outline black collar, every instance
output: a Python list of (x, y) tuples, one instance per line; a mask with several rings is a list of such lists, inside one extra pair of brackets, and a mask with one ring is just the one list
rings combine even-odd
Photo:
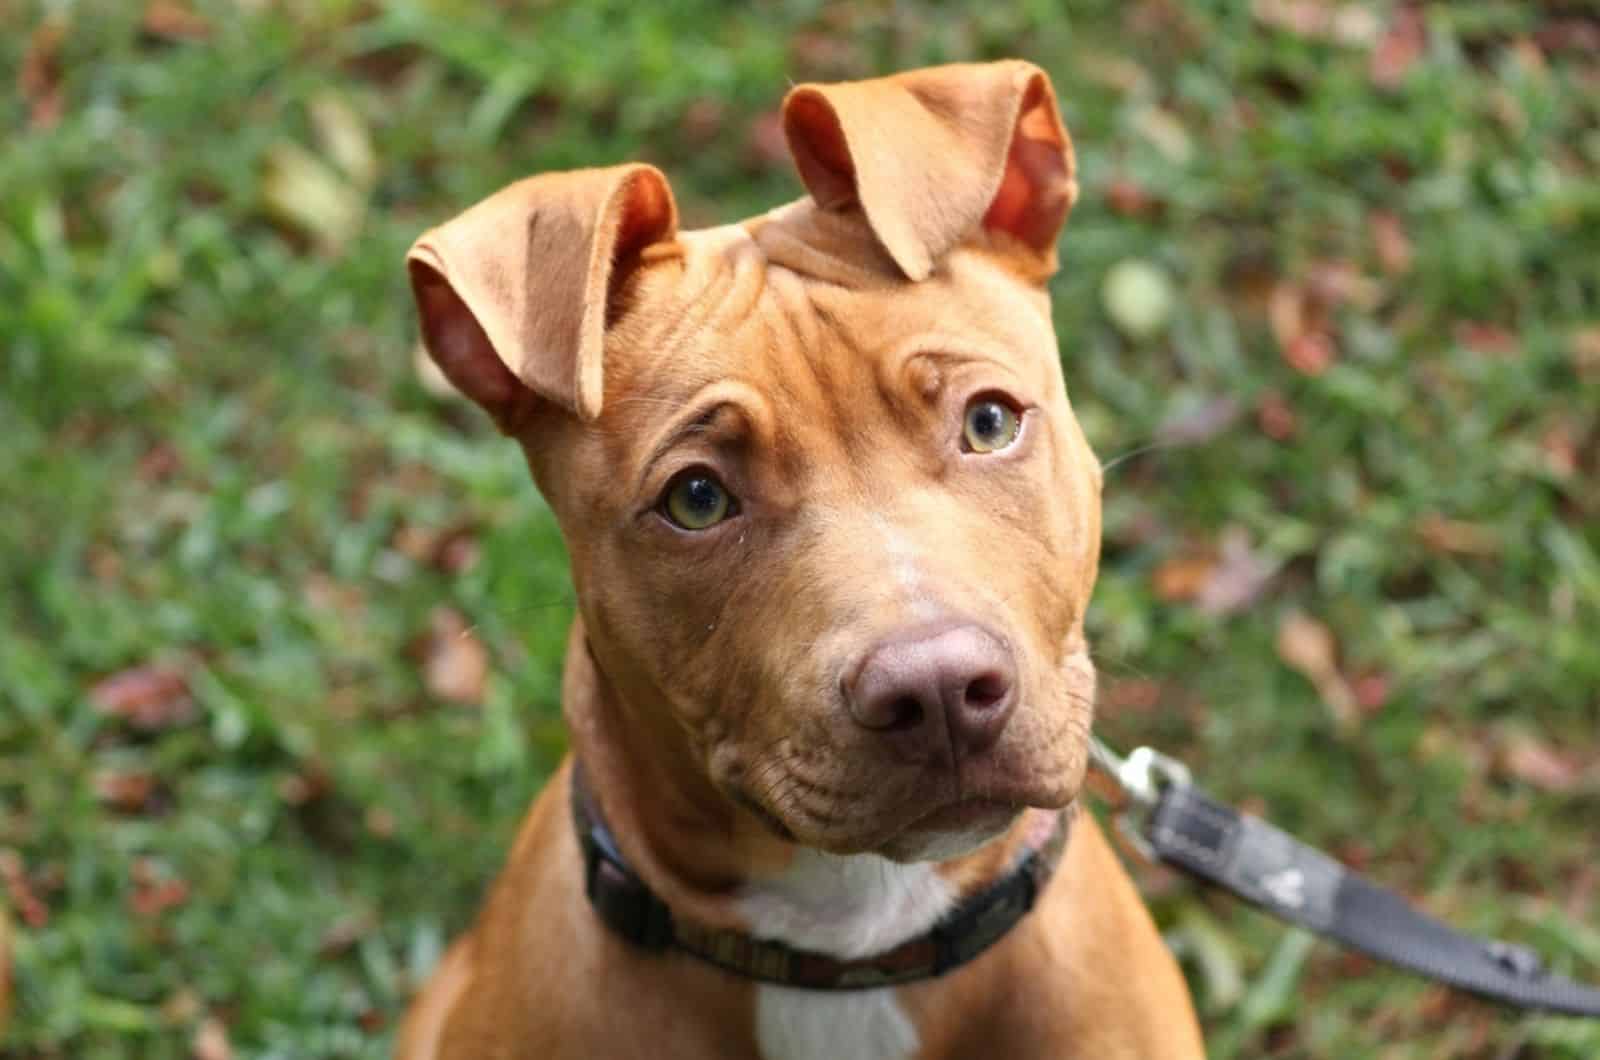
[(997, 942), (1029, 912), (1054, 870), (1066, 841), (1070, 812), (1061, 813), (1046, 844), (1026, 854), (997, 882), (962, 902), (930, 930), (887, 951), (869, 957), (847, 960), (730, 930), (715, 929), (677, 918), (628, 866), (583, 781), (581, 765), (573, 765), (571, 799), (575, 828), (583, 852), (586, 895), (601, 920), (629, 942), (651, 951), (677, 949), (734, 974), (759, 981), (816, 990), (850, 990), (892, 986), (935, 977), (968, 962)]

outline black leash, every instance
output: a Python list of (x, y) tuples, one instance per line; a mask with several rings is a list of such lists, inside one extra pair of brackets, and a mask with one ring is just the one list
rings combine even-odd
[(1142, 747), (1124, 760), (1095, 738), (1091, 744), (1094, 763), (1119, 786), (1129, 803), (1118, 824), (1140, 852), (1232, 893), (1277, 917), (1374, 958), (1487, 999), (1518, 1007), (1600, 1019), (1600, 991), (1549, 972), (1536, 952), (1526, 947), (1461, 933), (1411, 907), (1404, 899), (1349, 870), (1329, 856), (1260, 819), (1217, 802), (1194, 785), (1185, 765)]

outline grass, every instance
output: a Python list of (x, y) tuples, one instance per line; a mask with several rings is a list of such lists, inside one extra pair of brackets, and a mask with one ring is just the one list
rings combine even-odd
[[(860, 76), (934, 61), (1022, 54), (1051, 70), (1078, 145), (1084, 188), (1054, 290), (1069, 388), (1098, 452), (1122, 459), (1107, 478), (1105, 563), (1092, 620), (1105, 680), (1102, 731), (1122, 745), (1148, 741), (1186, 758), (1213, 789), (1334, 850), (1463, 927), (1538, 945), (1559, 970), (1600, 981), (1595, 825), (1600, 792), (1600, 64), (1590, 10), (1558, 1), (1422, 5), (1415, 35), (1387, 5), (1346, 4), (1340, 20), (1291, 21), (1330, 7), (1223, 1), (946, 6), (792, 0), (760, 8), (704, 0), (506, 7), (411, 0), (127, 5), (1, 1), (0, 70), (19, 89), (0, 98), (0, 372), (0, 895), (17, 924), (17, 1008), (0, 1054), (9, 1057), (211, 1057), (381, 1057), (408, 994), (467, 916), (564, 739), (556, 712), (560, 646), (572, 606), (558, 534), (514, 454), (479, 415), (418, 385), (401, 253), (419, 230), (526, 172), (644, 158), (668, 170), (690, 225), (737, 218), (800, 193), (769, 119), (789, 81)], [(1600, 1054), (1595, 1027), (1498, 1011), (1334, 951), (1156, 871), (1141, 872), (1147, 895), (1185, 958), (1217, 1057), (1582, 1057)], [(1154, 330), (1131, 339), (1105, 277), (1125, 261), (1142, 269)], [(424, 665), (431, 645), (466, 684), (462, 706)]]

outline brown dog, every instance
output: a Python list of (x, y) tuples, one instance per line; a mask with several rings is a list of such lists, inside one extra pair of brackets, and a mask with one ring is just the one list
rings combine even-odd
[(427, 347), (447, 376), (517, 439), (565, 534), (579, 601), (562, 692), (574, 753), (533, 807), (475, 928), (455, 944), (407, 1018), (399, 1049), (403, 1058), (710, 1058), (1201, 1057), (1202, 1047), (1185, 985), (1128, 879), (1089, 815), (1070, 812), (1084, 776), (1095, 680), (1082, 629), (1098, 560), (1100, 470), (1067, 403), (1045, 284), (1056, 267), (1055, 241), (1076, 193), (1072, 151), (1045, 74), (1024, 62), (934, 68), (867, 82), (796, 87), (784, 103), (785, 132), (810, 197), (733, 226), (680, 233), (667, 179), (646, 164), (546, 175), (515, 184), (419, 239), (408, 260)]

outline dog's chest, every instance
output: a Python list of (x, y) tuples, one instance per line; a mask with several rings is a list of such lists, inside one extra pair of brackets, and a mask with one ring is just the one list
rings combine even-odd
[[(805, 850), (780, 878), (749, 887), (740, 903), (752, 934), (849, 960), (889, 949), (929, 929), (955, 904), (955, 891), (929, 864), (900, 865), (870, 854), (843, 858)], [(910, 1060), (920, 1047), (916, 1027), (900, 1005), (893, 989), (831, 992), (764, 985), (757, 990), (755, 1022), (762, 1060)]]

